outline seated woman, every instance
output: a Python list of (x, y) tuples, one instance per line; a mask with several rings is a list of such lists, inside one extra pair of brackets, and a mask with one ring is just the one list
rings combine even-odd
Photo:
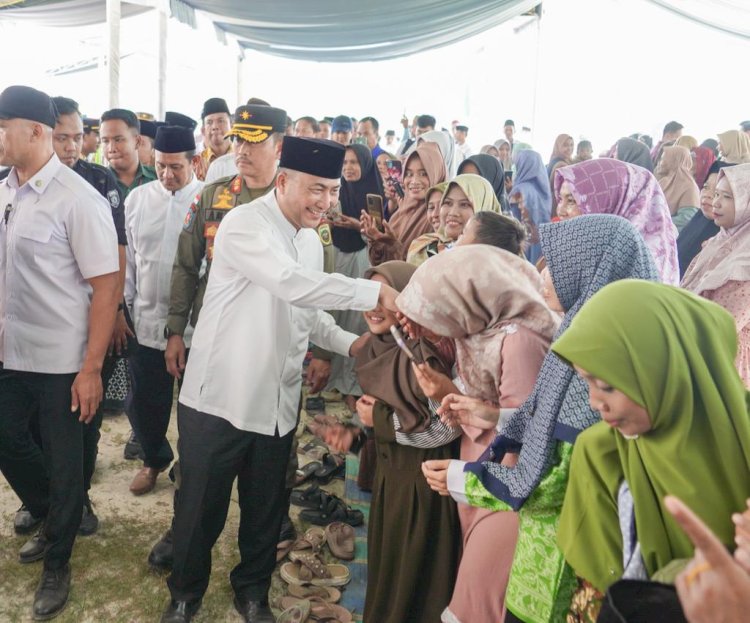
[(555, 140), (551, 156), (546, 169), (550, 187), (552, 187), (554, 182), (554, 172), (559, 168), (573, 164), (574, 140), (570, 135), (564, 134), (560, 134)]
[(420, 236), (433, 230), (432, 225), (427, 216), (426, 191), (446, 179), (446, 171), (439, 148), (433, 143), (426, 143), (416, 148), (405, 160), (403, 182), (404, 198), (398, 200), (398, 208), (387, 223), (383, 223), (383, 232), (378, 228), (373, 218), (364, 210), (361, 214), (361, 232), (368, 240), (371, 265), (377, 265), (385, 261), (397, 259), (405, 260), (410, 244)]
[(567, 331), (553, 344), (552, 351), (576, 369), (588, 384), (590, 404), (604, 419), (581, 434), (576, 441), (570, 467), (570, 477), (558, 529), (558, 544), (575, 573), (602, 593), (618, 579), (652, 579), (669, 583), (694, 551), (691, 543), (669, 514), (664, 501), (666, 494), (677, 496), (693, 509), (729, 550), (734, 549), (732, 514), (742, 510), (750, 493), (750, 425), (747, 392), (733, 364), (737, 343), (733, 318), (719, 306), (682, 289), (636, 280), (628, 280), (609, 285), (593, 297), (576, 316)]
[(676, 245), (676, 232), (664, 194), (653, 175), (645, 169), (608, 158), (600, 158), (560, 169), (556, 172), (555, 191), (558, 203), (557, 213), (560, 219), (572, 218), (584, 214), (604, 213), (617, 215), (630, 221), (641, 234), (653, 256), (662, 282), (674, 285), (679, 285), (679, 269)]
[(681, 279), (689, 265), (702, 249), (706, 241), (719, 233), (720, 229), (714, 222), (713, 209), (713, 202), (719, 170), (724, 167), (733, 165), (719, 161), (714, 161), (709, 170), (700, 192), (700, 211), (696, 214), (679, 234), (677, 244), (680, 273)]
[(693, 161), (690, 153), (687, 148), (675, 145), (664, 148), (656, 173), (657, 180), (663, 191), (674, 223), (679, 233), (699, 210), (699, 191), (692, 174)]
[[(564, 620), (576, 581), (556, 544), (556, 529), (568, 479), (570, 458), (577, 435), (600, 419), (589, 406), (585, 383), (554, 355), (547, 353), (532, 393), (519, 409), (499, 425), (499, 432), (488, 452), (475, 462), (428, 463), (428, 480), (436, 491), (451, 494), (457, 501), (492, 510), (517, 510), (520, 522), (519, 537), (506, 595), (507, 621), (523, 621), (527, 623), (556, 623)], [(598, 291), (609, 283), (628, 278), (657, 279), (653, 260), (640, 235), (628, 222), (610, 215), (590, 215), (573, 221), (544, 225), (539, 229), (547, 265), (543, 272), (545, 298), (552, 309), (565, 314), (556, 335), (561, 335), (584, 304)], [(499, 417), (498, 409), (490, 409), (480, 399), (449, 395), (443, 400), (443, 409), (449, 419), (493, 429)], [(516, 455), (518, 462), (506, 464), (507, 458)]]
[(722, 161), (732, 164), (739, 164), (750, 163), (750, 138), (743, 132), (736, 130), (730, 130), (725, 132), (718, 134), (719, 142), (719, 149)]
[(722, 168), (719, 173), (713, 204), (714, 223), (722, 230), (709, 241), (688, 268), (682, 281), (683, 287), (721, 305), (731, 313), (734, 318), (739, 341), (739, 349), (736, 360), (737, 369), (746, 386), (750, 386), (750, 164)]
[[(538, 274), (526, 260), (507, 252), (482, 245), (466, 245), (436, 256), (420, 267), (397, 300), (398, 307), (407, 318), (439, 336), (454, 338), (456, 347), (457, 384), (463, 393), (488, 401), (497, 408), (514, 408), (520, 405), (530, 393), (558, 321), (540, 295), (541, 283)], [(517, 518), (513, 512), (497, 512), (460, 505), (459, 510), (463, 540), (463, 553), (451, 602), (441, 620), (447, 622), (502, 621), (505, 589), (516, 540)], [(419, 365), (418, 378), (426, 394), (439, 403), (446, 395), (460, 391), (449, 378)], [(485, 450), (494, 432), (468, 425), (462, 427), (461, 458), (474, 461)]]
[[(421, 236), (412, 242), (407, 255), (407, 261), (418, 266), (431, 257), (452, 246), (462, 233), (466, 224), (474, 214), (484, 211), (500, 212), (500, 205), (489, 182), (477, 175), (467, 174), (458, 176), (446, 186), (440, 201), (439, 221), (440, 226), (437, 232), (432, 232)], [(434, 191), (427, 198), (434, 201)]]
[(480, 176), (489, 182), (500, 204), (502, 214), (510, 214), (509, 202), (505, 188), (505, 170), (502, 164), (497, 158), (483, 154), (478, 154), (467, 158), (459, 165), (458, 174), (472, 174)]
[[(545, 168), (540, 154), (531, 150), (525, 150), (518, 153), (516, 157), (516, 171), (513, 185), (510, 195), (513, 215), (524, 223), (530, 231), (530, 243), (526, 252), (527, 259), (534, 264), (541, 258), (541, 252), (537, 232), (538, 227), (550, 221), (552, 214), (551, 208), (552, 196)], [(522, 204), (524, 211), (519, 208)]]
[(653, 172), (653, 164), (648, 147), (641, 141), (628, 137), (624, 137), (616, 142), (612, 157), (620, 161), (630, 163), (646, 169), (650, 172)]

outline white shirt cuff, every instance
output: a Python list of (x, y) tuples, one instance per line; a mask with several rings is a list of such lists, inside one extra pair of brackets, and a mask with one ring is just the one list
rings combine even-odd
[(451, 460), (448, 470), (447, 477), (447, 484), (448, 490), (452, 498), (459, 503), (469, 504), (465, 492), (465, 484), (466, 480), (464, 471), (465, 461), (455, 460)]
[(352, 344), (358, 339), (357, 335), (344, 330), (337, 332), (332, 336), (332, 341), (330, 350), (345, 357), (349, 357)]
[(353, 303), (351, 308), (356, 310), (367, 311), (374, 309), (377, 305), (381, 287), (381, 283), (371, 280), (358, 278), (356, 281), (356, 290)]

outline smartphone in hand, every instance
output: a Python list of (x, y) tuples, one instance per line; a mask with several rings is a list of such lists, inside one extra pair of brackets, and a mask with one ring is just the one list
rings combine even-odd
[(386, 160), (386, 164), (388, 179), (393, 185), (395, 192), (401, 198), (405, 197), (402, 184), (403, 172), (403, 163), (399, 160)]
[(407, 346), (406, 341), (403, 335), (400, 330), (396, 325), (392, 325), (390, 328), (391, 333), (400, 349), (405, 353), (410, 360), (416, 364), (423, 363), (418, 360), (412, 350)]
[(367, 210), (368, 214), (372, 217), (379, 231), (384, 231), (383, 224), (384, 217), (383, 206), (383, 197), (377, 194), (367, 194), (366, 196)]

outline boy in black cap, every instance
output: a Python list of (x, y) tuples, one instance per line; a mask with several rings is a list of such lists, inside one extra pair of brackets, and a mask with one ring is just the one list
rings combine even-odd
[[(57, 617), (68, 601), (71, 573), (69, 561), (82, 514), (84, 497), (83, 424), (92, 421), (102, 397), (101, 368), (114, 326), (117, 303), (118, 279), (117, 239), (108, 203), (84, 180), (60, 162), (52, 147), (57, 111), (48, 95), (26, 86), (12, 86), (0, 93), (0, 165), (12, 166), (10, 175), (0, 186), (0, 203), (6, 206), (0, 239), (0, 255), (14, 260), (4, 262), (5, 277), (0, 288), (0, 362), (0, 465), (5, 478), (34, 517), (48, 517), (39, 533), (18, 552), (21, 562), (45, 561), (42, 576), (34, 598), (33, 615), (37, 621)], [(43, 450), (35, 444), (28, 429), (31, 413), (37, 413)]]
[(100, 143), (99, 132), (99, 119), (83, 117), (83, 140), (81, 150), (81, 157), (87, 160), (98, 151)]
[[(174, 380), (165, 367), (164, 352), (167, 342), (163, 334), (169, 295), (160, 285), (169, 281), (178, 240), (189, 207), (202, 188), (202, 183), (194, 177), (193, 167), (198, 158), (193, 134), (190, 129), (176, 126), (163, 126), (158, 129), (155, 141), (156, 168), (159, 179), (134, 189), (126, 200), (126, 227), (130, 243), (128, 255), (125, 301), (133, 319), (137, 341), (131, 350), (129, 363), (131, 387), (127, 403), (128, 414), (144, 452), (144, 466), (133, 479), (129, 490), (135, 495), (142, 495), (153, 490), (158, 474), (168, 468), (174, 456), (166, 435), (171, 413)], [(191, 331), (187, 330), (186, 339), (189, 343)]]
[(276, 540), (283, 514), (285, 473), (296, 425), (301, 382), (300, 372), (309, 340), (343, 355), (354, 355), (365, 341), (339, 328), (325, 308), (367, 310), (379, 304), (395, 310), (395, 291), (376, 282), (323, 273), (323, 252), (315, 230), (324, 214), (337, 202), (345, 148), (329, 140), (288, 137), (284, 142), (274, 191), (232, 211), (223, 221), (216, 241), (214, 261), (201, 317), (196, 330), (178, 406), (182, 484), (175, 519), (174, 568), (167, 582), (173, 598), (163, 616), (162, 623), (188, 622), (198, 610), (210, 577), (210, 550), (224, 527), (233, 482), (237, 477), (241, 515), (238, 542), (241, 560), (231, 574), (235, 608), (247, 623), (270, 623), (274, 620), (268, 605), (268, 589), (275, 564)]
[(231, 115), (225, 99), (220, 98), (210, 98), (204, 103), (201, 115), (202, 122), (201, 133), (203, 137), (203, 150), (200, 155), (201, 161), (195, 172), (198, 179), (204, 180), (210, 164), (215, 160), (231, 151), (231, 141), (226, 136), (231, 126)]
[(137, 117), (139, 121), (140, 131), (140, 143), (138, 151), (139, 161), (145, 166), (154, 167), (154, 141), (156, 136), (157, 124), (154, 120), (153, 115), (146, 113), (137, 113)]

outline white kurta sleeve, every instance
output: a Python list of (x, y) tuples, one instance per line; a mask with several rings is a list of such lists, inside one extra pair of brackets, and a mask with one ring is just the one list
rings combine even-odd
[(124, 296), (127, 307), (132, 311), (133, 304), (136, 290), (136, 266), (134, 248), (134, 233), (133, 229), (135, 220), (133, 213), (132, 204), (129, 205), (126, 198), (125, 209), (125, 228), (127, 240), (126, 255), (126, 270)]
[(271, 233), (256, 227), (249, 230), (241, 226), (248, 224), (242, 219), (232, 219), (231, 213), (226, 216), (218, 231), (214, 252), (217, 260), (220, 255), (232, 267), (253, 283), (265, 289), (275, 296), (298, 307), (317, 309), (346, 309), (363, 311), (373, 309), (377, 304), (381, 284), (369, 280), (348, 278), (340, 274), (329, 274), (304, 267), (279, 249)]
[(357, 335), (344, 330), (336, 324), (334, 318), (328, 313), (323, 311), (319, 311), (313, 325), (310, 335), (310, 340), (316, 345), (326, 350), (332, 351), (343, 356), (348, 357), (352, 343), (357, 339)]

